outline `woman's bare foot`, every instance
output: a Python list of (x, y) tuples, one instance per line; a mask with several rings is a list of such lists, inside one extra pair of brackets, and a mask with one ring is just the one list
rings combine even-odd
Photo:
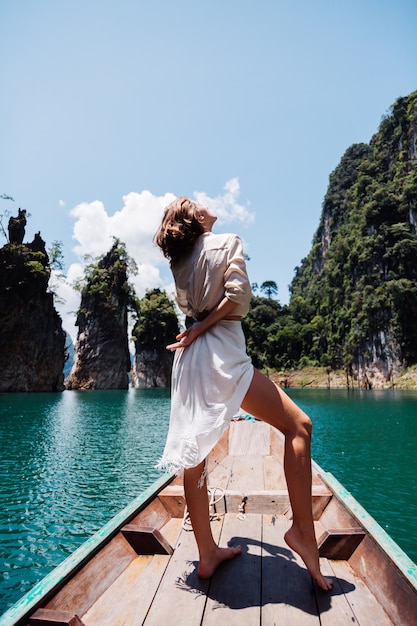
[(293, 525), (285, 534), (284, 538), (289, 547), (298, 554), (303, 560), (311, 576), (323, 590), (328, 591), (332, 589), (333, 581), (323, 576), (320, 570), (318, 548), (314, 537), (306, 537), (296, 528)]
[(216, 546), (215, 551), (208, 557), (200, 560), (197, 573), (200, 578), (205, 579), (210, 578), (214, 573), (218, 566), (224, 561), (229, 560), (240, 554), (242, 550), (241, 546), (226, 548), (220, 548)]

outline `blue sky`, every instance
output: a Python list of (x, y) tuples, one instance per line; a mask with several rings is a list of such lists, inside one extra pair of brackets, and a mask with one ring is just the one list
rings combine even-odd
[[(301, 259), (307, 255), (318, 223), (329, 176), (350, 144), (369, 141), (389, 107), (398, 98), (417, 89), (416, 45), (417, 3), (413, 0), (256, 0), (210, 0), (0, 0), (0, 75), (3, 93), (0, 99), (0, 193), (12, 196), (16, 202), (0, 201), (0, 213), (25, 208), (31, 215), (25, 234), (29, 241), (38, 230), (49, 246), (54, 240), (62, 241), (69, 283), (80, 274), (83, 254), (101, 254), (110, 247), (112, 234), (122, 238), (141, 270), (135, 281), (139, 294), (156, 285), (172, 291), (172, 281), (164, 261), (151, 242), (165, 204), (177, 195), (188, 195), (206, 203), (219, 212), (217, 231), (236, 231), (244, 240), (251, 282), (276, 281), (279, 301), (288, 303), (288, 286)], [(69, 285), (55, 287), (67, 302), (59, 307), (68, 328), (78, 302)]]

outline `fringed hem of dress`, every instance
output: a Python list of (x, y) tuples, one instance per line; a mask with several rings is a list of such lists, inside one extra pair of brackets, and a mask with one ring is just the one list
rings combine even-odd
[(184, 440), (183, 451), (184, 456), (182, 462), (178, 462), (178, 460), (171, 459), (163, 455), (155, 467), (160, 470), (164, 470), (171, 474), (180, 475), (184, 469), (195, 467), (199, 463), (195, 463), (195, 458), (197, 458), (198, 452), (198, 447), (194, 440), (190, 439), (188, 440)]
[(246, 353), (245, 338), (239, 321), (229, 320), (222, 320), (208, 329), (205, 333), (199, 336), (189, 347), (177, 350), (175, 354), (172, 375), (170, 424), (164, 452), (156, 467), (178, 475), (183, 469), (195, 467), (206, 458), (225, 430), (240, 407), (252, 381), (253, 373), (253, 366), (250, 359)]

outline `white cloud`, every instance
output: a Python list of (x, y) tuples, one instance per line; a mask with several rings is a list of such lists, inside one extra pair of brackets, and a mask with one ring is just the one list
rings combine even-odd
[[(173, 295), (174, 287), (166, 259), (153, 241), (154, 235), (161, 221), (164, 208), (177, 197), (170, 192), (158, 197), (148, 191), (130, 193), (122, 197), (123, 205), (121, 209), (110, 215), (101, 201), (83, 202), (72, 209), (70, 214), (74, 217), (73, 238), (76, 243), (74, 251), (81, 261), (70, 266), (66, 283), (59, 282), (56, 292), (65, 301), (65, 305), (56, 305), (64, 321), (64, 328), (76, 339), (75, 313), (79, 306), (80, 295), (71, 286), (74, 280), (81, 277), (84, 256), (96, 257), (105, 254), (113, 244), (113, 237), (117, 238), (126, 245), (127, 253), (136, 260), (139, 275), (130, 277), (139, 298), (144, 296), (146, 290), (158, 287), (166, 290), (169, 295)], [(233, 222), (252, 223), (255, 215), (237, 201), (240, 191), (238, 178), (234, 178), (226, 183), (223, 194), (211, 199), (205, 192), (195, 192), (194, 197), (196, 201), (207, 206), (217, 214), (219, 223), (229, 223)]]
[(83, 276), (83, 267), (80, 263), (75, 263), (70, 266), (66, 278), (60, 273), (52, 272), (50, 283), (50, 289), (57, 294), (58, 298), (55, 298), (55, 307), (62, 319), (64, 330), (69, 333), (74, 343), (77, 335), (77, 329), (75, 325), (76, 317), (76, 313), (80, 304), (80, 293), (73, 288), (74, 282)]
[(237, 177), (228, 181), (224, 187), (225, 193), (214, 198), (210, 198), (205, 192), (194, 192), (195, 199), (201, 204), (213, 210), (217, 216), (220, 224), (223, 223), (240, 222), (248, 224), (252, 223), (255, 218), (254, 213), (250, 212), (248, 208), (238, 203), (237, 199), (240, 193), (240, 185)]
[(160, 260), (161, 253), (153, 243), (153, 238), (162, 217), (164, 208), (176, 198), (174, 194), (168, 193), (163, 196), (155, 196), (148, 191), (144, 191), (140, 193), (132, 192), (123, 197), (123, 207), (112, 215), (109, 215), (101, 201), (79, 204), (71, 211), (71, 215), (76, 218), (72, 237), (78, 242), (73, 251), (82, 259), (86, 254), (94, 257), (104, 254), (109, 250), (113, 242), (113, 237), (119, 238), (126, 246), (129, 254), (134, 257), (138, 265), (151, 262), (157, 265)]

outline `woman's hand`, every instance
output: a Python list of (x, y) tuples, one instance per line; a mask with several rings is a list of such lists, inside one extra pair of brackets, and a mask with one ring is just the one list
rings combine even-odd
[[(174, 351), (179, 348), (183, 348), (189, 346), (199, 335), (203, 333), (214, 324), (222, 319), (232, 319), (231, 317), (235, 308), (237, 307), (238, 303), (224, 297), (220, 303), (200, 322), (194, 324), (188, 329), (176, 336), (177, 342), (166, 346), (167, 350)], [(241, 319), (238, 315), (236, 319)]]
[(176, 336), (177, 342), (166, 346), (166, 349), (170, 351), (174, 351), (179, 348), (184, 348), (190, 345), (197, 337), (201, 333), (197, 331), (199, 324), (194, 324), (192, 327), (179, 334)]

